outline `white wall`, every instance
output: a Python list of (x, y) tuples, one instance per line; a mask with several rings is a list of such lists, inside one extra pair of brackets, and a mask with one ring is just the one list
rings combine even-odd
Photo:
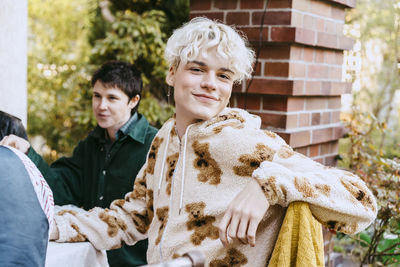
[(27, 115), (27, 0), (0, 0), (0, 110), (8, 112), (20, 118), (26, 127)]

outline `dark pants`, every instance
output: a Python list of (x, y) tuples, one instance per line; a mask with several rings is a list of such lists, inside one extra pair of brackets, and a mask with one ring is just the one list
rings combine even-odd
[(49, 225), (46, 217), (41, 207), (28, 174), (23, 164), (18, 157), (12, 151), (5, 147), (0, 146), (0, 266), (25, 266), (29, 267), (44, 266), (47, 246)]

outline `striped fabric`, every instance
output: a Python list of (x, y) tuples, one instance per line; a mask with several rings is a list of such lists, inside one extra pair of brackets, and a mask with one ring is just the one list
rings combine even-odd
[(139, 119), (137, 112), (133, 114), (130, 119), (118, 130), (116, 134), (116, 138), (117, 140), (122, 137), (128, 134), (130, 130), (135, 124)]
[(24, 165), (28, 173), (40, 204), (48, 220), (49, 224), (49, 235), (51, 232), (51, 228), (53, 224), (54, 210), (54, 206), (53, 195), (51, 190), (47, 183), (40, 172), (31, 160), (24, 154), (18, 150), (9, 146), (6, 146), (11, 150), (18, 156)]

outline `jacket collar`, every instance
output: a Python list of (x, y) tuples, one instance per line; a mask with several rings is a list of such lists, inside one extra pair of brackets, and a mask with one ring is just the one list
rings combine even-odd
[[(118, 130), (118, 137), (117, 141), (123, 138), (124, 136), (128, 136), (139, 143), (144, 144), (149, 125), (147, 120), (142, 114), (136, 113)], [(106, 143), (107, 141), (105, 138), (105, 129), (97, 125), (93, 131), (88, 134), (97, 139), (102, 143)]]
[(126, 134), (127, 135), (138, 142), (141, 142), (139, 143), (144, 144), (149, 126), (149, 124), (146, 118), (142, 115), (138, 113), (138, 117), (137, 121), (128, 128)]

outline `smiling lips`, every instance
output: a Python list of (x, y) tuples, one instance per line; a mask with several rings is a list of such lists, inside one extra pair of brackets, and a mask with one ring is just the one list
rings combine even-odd
[(98, 117), (103, 118), (109, 117), (107, 116), (109, 115), (99, 113), (98, 116)]
[(211, 95), (203, 94), (199, 94), (193, 93), (193, 95), (197, 98), (202, 101), (209, 102), (219, 101), (219, 99)]

